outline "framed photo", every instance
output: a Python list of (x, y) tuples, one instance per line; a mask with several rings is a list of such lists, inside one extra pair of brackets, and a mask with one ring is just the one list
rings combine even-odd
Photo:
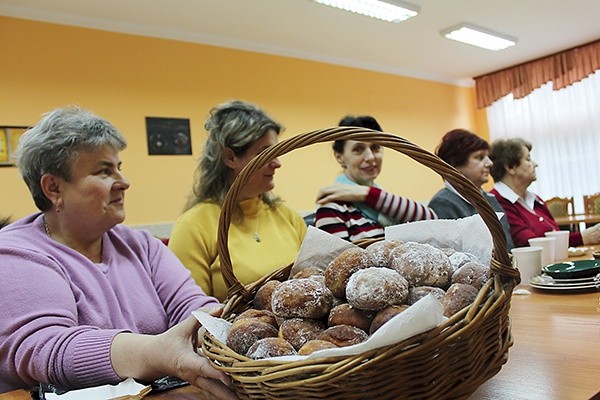
[(14, 153), (19, 143), (20, 138), (23, 133), (29, 129), (29, 127), (23, 126), (0, 126), (0, 166), (12, 166), (15, 164)]

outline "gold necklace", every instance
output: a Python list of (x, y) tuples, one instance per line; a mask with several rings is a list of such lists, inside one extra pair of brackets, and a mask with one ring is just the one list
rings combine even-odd
[(256, 228), (254, 234), (254, 238), (256, 242), (261, 242), (261, 239), (258, 232), (259, 228), (259, 216), (260, 210), (259, 208), (256, 218)]

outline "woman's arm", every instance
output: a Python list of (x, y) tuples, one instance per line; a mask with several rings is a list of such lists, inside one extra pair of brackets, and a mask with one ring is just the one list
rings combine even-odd
[(146, 335), (127, 333), (120, 333), (115, 336), (112, 343), (110, 353), (114, 371), (122, 378), (131, 377), (145, 381), (150, 381), (166, 375), (176, 376), (202, 389), (205, 397), (212, 399), (237, 399), (229, 387), (231, 383), (227, 375), (213, 368), (209, 360), (195, 351), (197, 347), (197, 333), (200, 323), (191, 315), (184, 321), (165, 332), (158, 335)]

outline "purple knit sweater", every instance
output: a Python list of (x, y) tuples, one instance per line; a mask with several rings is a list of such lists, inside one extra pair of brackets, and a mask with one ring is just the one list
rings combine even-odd
[(49, 382), (68, 388), (75, 388), (118, 382), (119, 378), (111, 367), (110, 346), (115, 335), (124, 331), (148, 334), (159, 334), (188, 317), (193, 310), (209, 304), (218, 304), (217, 300), (204, 294), (191, 278), (189, 272), (165, 246), (147, 232), (135, 231), (120, 224), (103, 235), (103, 263), (95, 264), (79, 253), (51, 239), (45, 233), (40, 213), (22, 219), (0, 230), (0, 392), (29, 387), (39, 382)]

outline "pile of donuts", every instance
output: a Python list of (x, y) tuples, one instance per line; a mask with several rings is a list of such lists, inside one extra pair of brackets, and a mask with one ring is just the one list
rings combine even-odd
[(380, 240), (363, 249), (357, 246), (345, 250), (329, 263), (325, 270), (309, 267), (302, 270), (286, 281), (268, 281), (258, 289), (253, 300), (253, 307), (241, 313), (235, 318), (227, 336), (227, 347), (254, 360), (287, 355), (307, 355), (323, 349), (350, 346), (364, 341), (394, 316), (402, 312), (423, 297), (431, 293), (442, 303), (445, 316), (450, 316), (472, 303), (480, 289), (489, 278), (489, 267), (482, 264), (475, 255), (448, 248), (437, 248), (428, 244), (395, 240)]

